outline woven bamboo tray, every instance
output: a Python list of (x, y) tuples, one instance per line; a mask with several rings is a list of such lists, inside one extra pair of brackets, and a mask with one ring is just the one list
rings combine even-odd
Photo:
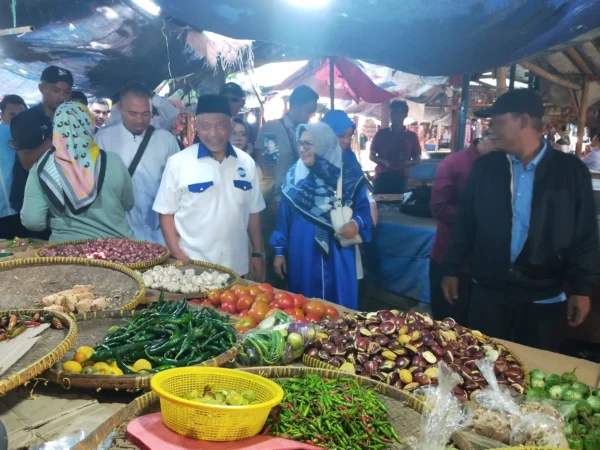
[[(73, 387), (92, 389), (110, 389), (135, 391), (150, 388), (150, 380), (153, 374), (126, 375), (119, 376), (74, 374), (62, 370), (62, 361), (58, 361), (43, 376), (52, 382), (60, 384), (66, 389)], [(113, 326), (122, 326), (126, 324), (125, 320), (133, 317), (140, 312), (132, 311), (103, 311), (98, 313), (78, 314), (74, 318), (79, 328), (76, 346), (61, 360), (65, 361), (72, 359), (76, 348), (83, 346), (95, 346), (106, 336), (109, 328)], [(241, 336), (238, 334), (238, 343), (228, 351), (212, 359), (206, 361), (199, 365), (217, 367), (234, 360), (239, 350)]]
[[(35, 268), (47, 266), (57, 266), (56, 273), (44, 281), (32, 287), (37, 287), (35, 301), (40, 301), (44, 297), (79, 284), (88, 284), (89, 278), (76, 278), (80, 275), (86, 277), (95, 277), (100, 283), (105, 282), (104, 287), (99, 291), (95, 285), (94, 293), (96, 297), (106, 296), (112, 298), (110, 309), (129, 310), (134, 309), (146, 295), (146, 289), (141, 277), (138, 273), (122, 265), (100, 260), (91, 260), (80, 258), (67, 258), (56, 257), (52, 258), (36, 258), (16, 259), (0, 263), (0, 283), (4, 291), (0, 291), (0, 301), (5, 307), (26, 309), (38, 306), (29, 299), (19, 298), (16, 292), (10, 300), (1, 300), (8, 295), (7, 290), (12, 286), (14, 290), (18, 290), (22, 286), (27, 285), (31, 287), (31, 281), (27, 277), (31, 275)], [(119, 283), (111, 284), (103, 276), (93, 275), (91, 270), (86, 269), (90, 267), (105, 269), (108, 273), (113, 270), (133, 279), (137, 287), (134, 288), (132, 283), (131, 293), (124, 293), (121, 299), (114, 299), (123, 293)], [(70, 266), (74, 267), (72, 280), (65, 284), (65, 280), (71, 270)], [(74, 273), (81, 271), (81, 274)]]
[[(17, 387), (28, 382), (40, 374), (61, 359), (74, 344), (76, 340), (78, 329), (72, 318), (64, 314), (52, 311), (51, 315), (60, 319), (65, 329), (60, 330), (49, 328), (42, 333), (40, 338), (33, 347), (0, 378), (0, 396)], [(38, 313), (43, 314), (48, 312), (38, 309), (18, 309), (20, 310), (0, 311), (0, 316), (6, 316), (12, 313), (31, 315)]]
[[(123, 265), (131, 269), (141, 269), (151, 267), (156, 265), (161, 264), (167, 260), (170, 256), (170, 252), (167, 247), (163, 247), (165, 253), (161, 257), (151, 260), (142, 262), (125, 264), (123, 262), (118, 264)], [(99, 239), (86, 239), (80, 240), (66, 241), (47, 245), (37, 251), (35, 256), (39, 258), (50, 259), (45, 257), (40, 256), (40, 252), (45, 248), (54, 248), (63, 245), (73, 244), (77, 244), (94, 241)], [(138, 240), (130, 239), (130, 241), (135, 242), (145, 242)]]
[[(199, 274), (203, 272), (215, 270), (230, 275), (230, 283), (225, 287), (212, 290), (215, 291), (224, 292), (240, 282), (241, 276), (234, 271), (224, 266), (195, 260), (191, 260), (188, 264), (184, 265), (180, 262), (169, 264), (164, 264), (163, 267), (174, 266), (181, 270), (192, 268), (196, 270), (196, 274)], [(206, 298), (210, 291), (201, 292), (192, 294), (188, 294), (172, 293), (155, 289), (152, 289), (147, 286), (148, 295), (153, 296), (157, 296), (161, 294), (161, 291), (164, 295), (164, 299), (168, 301), (177, 301), (182, 300), (185, 298)]]
[[(525, 391), (530, 385), (530, 375), (528, 370), (524, 363), (518, 355), (508, 348), (503, 344), (492, 338), (485, 336), (488, 341), (504, 348), (522, 367), (524, 375)], [(317, 368), (321, 368), (330, 370), (339, 371), (340, 369), (333, 366), (323, 361), (313, 357), (304, 354), (301, 360), (302, 363), (307, 366)]]
[[(296, 366), (286, 366), (284, 367), (261, 367), (238, 369), (243, 371), (260, 375), (269, 378), (283, 378), (298, 377), (307, 374), (315, 374), (325, 378), (333, 378), (346, 377), (355, 379), (363, 386), (374, 389), (387, 407), (390, 422), (404, 442), (403, 444), (390, 445), (387, 449), (415, 449), (420, 430), (422, 403), (415, 397), (405, 392), (368, 378), (346, 374), (336, 371)], [(131, 420), (142, 415), (160, 411), (160, 406), (157, 395), (151, 392), (138, 398), (116, 414), (111, 417), (101, 425), (76, 446), (72, 450), (94, 450), (115, 431), (114, 442), (110, 449), (137, 449), (141, 448), (126, 440), (126, 427)]]

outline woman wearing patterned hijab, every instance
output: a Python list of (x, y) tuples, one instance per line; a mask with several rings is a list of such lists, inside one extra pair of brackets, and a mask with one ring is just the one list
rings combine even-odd
[(50, 242), (56, 242), (89, 238), (120, 237), (133, 238), (134, 235), (124, 214), (133, 207), (133, 195), (130, 177), (121, 159), (116, 155), (102, 151), (93, 139), (94, 123), (86, 107), (78, 103), (69, 102), (63, 104), (56, 110), (53, 121), (53, 148), (46, 152), (32, 168), (26, 185), (24, 204), (21, 213), (21, 221), (26, 228), (35, 231), (40, 231), (50, 227), (51, 233)]
[(270, 240), (275, 249), (275, 271), (281, 278), (288, 277), (290, 291), (310, 297), (317, 297), (337, 303), (352, 309), (358, 309), (358, 296), (355, 251), (354, 246), (342, 248), (336, 238), (330, 212), (335, 202), (335, 193), (340, 175), (343, 170), (342, 185), (342, 204), (353, 209), (352, 220), (343, 226), (337, 234), (349, 240), (359, 234), (365, 242), (371, 239), (372, 225), (364, 175), (353, 165), (342, 165), (342, 151), (335, 133), (326, 123), (299, 125), (297, 132), (300, 160), (289, 170), (282, 188), (282, 199), (279, 210), (277, 227)]

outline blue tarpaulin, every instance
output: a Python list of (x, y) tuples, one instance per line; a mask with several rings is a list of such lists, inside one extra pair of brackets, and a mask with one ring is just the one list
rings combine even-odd
[(469, 72), (477, 72), (506, 65), (580, 36), (600, 27), (600, 1), (593, 0), (331, 0), (320, 7), (308, 7), (318, 1), (284, 0), (154, 0), (166, 13), (194, 27), (209, 30), (235, 38), (260, 40), (322, 53), (326, 55), (340, 55), (394, 68), (406, 72), (423, 75), (451, 75)]

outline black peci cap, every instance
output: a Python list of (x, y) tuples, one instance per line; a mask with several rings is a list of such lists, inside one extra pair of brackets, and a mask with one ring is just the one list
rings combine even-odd
[(519, 89), (508, 91), (497, 98), (493, 105), (489, 108), (482, 109), (474, 112), (474, 116), (485, 118), (511, 113), (520, 114), (526, 114), (534, 118), (543, 118), (545, 110), (541, 97), (535, 91), (528, 89)]
[(54, 84), (60, 82), (64, 82), (72, 86), (74, 82), (72, 73), (68, 70), (55, 66), (48, 66), (42, 73), (40, 81), (49, 83)]
[(241, 98), (245, 98), (246, 94), (244, 90), (243, 90), (241, 86), (233, 82), (228, 82), (221, 88), (220, 93), (221, 95), (230, 94)]
[(10, 130), (15, 150), (31, 150), (36, 148), (41, 145), (44, 141), (52, 136), (52, 122), (44, 113), (37, 108), (32, 108), (16, 115), (11, 121)]
[(225, 114), (231, 117), (231, 108), (227, 97), (220, 95), (211, 94), (207, 95), (199, 96), (196, 111), (196, 115), (204, 114), (209, 113), (218, 113)]

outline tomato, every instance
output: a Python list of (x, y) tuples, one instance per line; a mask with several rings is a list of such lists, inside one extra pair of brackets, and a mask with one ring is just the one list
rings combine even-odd
[(233, 292), (239, 296), (246, 294), (249, 292), (249, 288), (246, 286), (240, 285), (236, 285), (231, 288), (231, 289)]
[(246, 317), (239, 321), (236, 325), (238, 327), (249, 328), (253, 328), (257, 325), (255, 321), (252, 317)]
[(237, 314), (237, 310), (235, 301), (227, 301), (229, 302), (224, 302), (221, 307), (221, 310), (228, 313), (233, 315)]
[(318, 323), (321, 321), (321, 317), (318, 314), (314, 313), (310, 313), (305, 316), (306, 321), (310, 322), (314, 322)]
[(294, 309), (295, 308), (286, 308), (288, 309), (283, 309), (283, 312), (291, 316), (297, 315)]
[(243, 295), (238, 298), (236, 305), (238, 313), (239, 312), (250, 309), (253, 303), (253, 298), (248, 295)]
[(270, 299), (267, 295), (263, 294), (260, 294), (255, 297), (255, 302), (261, 302), (268, 305), (270, 303)]
[(269, 284), (267, 283), (263, 283), (259, 285), (259, 287), (263, 293), (264, 292), (272, 293), (274, 292), (274, 288)]
[(327, 305), (329, 306), (326, 306), (325, 316), (328, 317), (332, 318), (336, 318), (339, 316), (339, 312), (338, 311), (335, 307), (331, 306)]
[(203, 301), (199, 303), (200, 306), (209, 307), (211, 308), (215, 308), (215, 304), (214, 306), (210, 301)]
[(278, 301), (282, 298), (288, 295), (290, 295), (285, 291), (280, 290), (280, 291), (275, 292), (274, 297), (274, 299)]
[(244, 318), (248, 316), (249, 311), (247, 310), (243, 310), (242, 312), (237, 315), (241, 318)]
[(248, 316), (253, 318), (257, 324), (258, 323), (261, 322), (266, 316), (269, 310), (268, 306), (264, 304), (259, 302), (260, 303), (256, 303), (250, 308)]
[(254, 284), (250, 286), (249, 285), (248, 293), (253, 297), (255, 297), (261, 294), (262, 292), (262, 291), (258, 285)]
[(294, 301), (291, 295), (286, 294), (279, 299), (279, 304), (281, 309), (285, 310), (290, 308), (294, 308)]
[(251, 328), (239, 327), (235, 326), (236, 329), (242, 334), (243, 334), (247, 333), (250, 329)]
[(280, 311), (280, 309), (276, 307), (274, 308), (270, 308), (265, 317), (269, 317), (269, 316), (273, 315), (279, 311)]
[(321, 318), (325, 315), (326, 309), (325, 305), (321, 302), (317, 301), (309, 301), (305, 306), (304, 304), (303, 310), (307, 316), (308, 315), (312, 313), (318, 315), (320, 319)]
[(207, 297), (209, 302), (215, 306), (219, 306), (221, 303), (221, 292), (219, 291), (210, 291)]
[(300, 294), (296, 294), (294, 295), (293, 296), (294, 306), (295, 308), (299, 308), (301, 309), (308, 301), (304, 295)]
[(238, 298), (237, 294), (231, 290), (230, 290), (221, 294), (221, 298), (220, 300), (222, 304), (228, 302), (236, 302)]
[(298, 317), (304, 317), (305, 315), (303, 311), (299, 308), (294, 308), (295, 314)]

